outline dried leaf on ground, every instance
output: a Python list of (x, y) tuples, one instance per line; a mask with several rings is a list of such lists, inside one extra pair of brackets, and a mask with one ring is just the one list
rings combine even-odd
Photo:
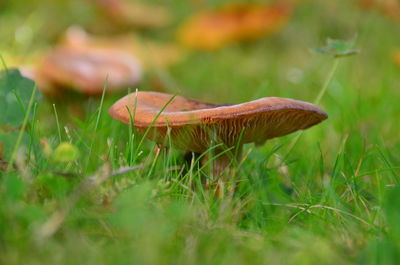
[(397, 51), (393, 53), (393, 59), (396, 64), (400, 66), (400, 51)]
[(202, 50), (214, 50), (235, 42), (241, 41), (252, 40), (266, 36), (280, 31), (290, 17), (292, 7), (286, 4), (273, 4), (267, 5), (245, 4), (239, 5), (227, 5), (215, 10), (204, 11), (192, 17), (183, 25), (179, 31), (178, 36), (181, 42), (186, 46), (190, 48)]
[(119, 27), (127, 27), (150, 28), (159, 28), (164, 27), (170, 24), (171, 20), (171, 16), (170, 12), (166, 9), (160, 6), (155, 5), (151, 5), (142, 3), (123, 0), (92, 0), (103, 16), (107, 18), (108, 24), (112, 23)]
[(400, 1), (396, 0), (358, 0), (358, 5), (362, 8), (366, 10), (370, 10), (374, 9), (379, 11), (389, 18), (397, 20), (400, 20)]

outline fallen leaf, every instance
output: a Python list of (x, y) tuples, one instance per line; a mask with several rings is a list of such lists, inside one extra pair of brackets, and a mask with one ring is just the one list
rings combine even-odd
[[(1, 148), (0, 163), (0, 167), (4, 167), (9, 159), (15, 144), (16, 144), (20, 128), (24, 120), (26, 113), (26, 108), (29, 104), (32, 94), (35, 85), (33, 81), (22, 76), (20, 72), (16, 69), (6, 69), (0, 73), (0, 105), (2, 108), (2, 113), (0, 116), (0, 142)], [(25, 131), (22, 135), (21, 142), (22, 145), (27, 145), (29, 141), (29, 136)], [(40, 96), (39, 94), (35, 94), (34, 101), (39, 100)]]
[(397, 51), (393, 53), (393, 59), (396, 64), (400, 66), (400, 51)]
[(374, 9), (379, 11), (383, 14), (389, 18), (396, 20), (400, 20), (400, 1), (396, 0), (358, 0), (358, 5), (362, 8), (366, 10), (370, 10)]
[[(0, 105), (2, 109), (0, 117), (0, 126), (19, 127), (22, 123), (25, 116), (25, 108), (28, 104), (35, 84), (33, 81), (21, 75), (20, 71), (16, 69), (8, 69), (0, 72)], [(36, 94), (35, 100), (39, 99), (40, 95)]]
[(171, 14), (164, 8), (159, 6), (146, 4), (142, 3), (123, 0), (91, 0), (95, 3), (102, 15), (108, 18), (107, 22), (108, 24), (112, 23), (119, 27), (128, 27), (151, 28), (159, 28), (164, 27), (170, 24), (171, 20)]
[(216, 10), (205, 11), (198, 14), (189, 19), (180, 29), (178, 33), (178, 37), (184, 46), (190, 48), (204, 50), (215, 50), (232, 43), (240, 41), (252, 40), (266, 36), (277, 32), (281, 30), (288, 20), (291, 13), (291, 6), (282, 4), (261, 5), (253, 4), (242, 4), (240, 5), (228, 5)]

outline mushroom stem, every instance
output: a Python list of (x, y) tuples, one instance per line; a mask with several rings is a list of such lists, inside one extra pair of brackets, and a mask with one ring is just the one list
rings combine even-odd
[[(168, 94), (153, 92), (137, 92), (124, 97), (112, 106), (110, 113), (113, 117), (127, 124), (131, 124), (131, 113), (135, 109), (135, 128), (148, 138), (162, 144), (167, 139), (178, 149), (202, 153), (208, 150), (212, 150), (213, 154), (209, 154), (201, 159), (202, 168), (207, 165), (211, 176), (203, 182), (207, 186), (218, 184), (217, 189), (227, 182), (234, 183), (236, 162), (241, 158), (242, 142), (261, 144), (269, 139), (289, 134), (299, 130), (304, 130), (321, 122), (327, 118), (327, 114), (315, 105), (305, 102), (284, 98), (270, 97), (239, 104), (218, 105), (202, 102)], [(228, 189), (232, 188), (236, 185), (229, 184)], [(220, 147), (227, 146), (228, 150)]]
[[(232, 179), (235, 173), (234, 169), (238, 161), (240, 160), (242, 152), (242, 145), (239, 145), (238, 148), (234, 148), (228, 151), (219, 149), (212, 155), (214, 156), (206, 155), (201, 161), (202, 164), (206, 164), (207, 162), (211, 164), (210, 168), (210, 178), (205, 179), (205, 187), (211, 187), (214, 191), (216, 196), (223, 198), (224, 196), (224, 186), (227, 185), (228, 189), (228, 194), (232, 195), (235, 189), (235, 184)], [(213, 161), (208, 161), (211, 159)]]
[[(238, 148), (234, 148), (230, 150), (225, 150), (217, 149), (215, 153), (211, 156), (209, 155), (204, 156), (201, 162), (203, 164), (210, 163), (210, 177), (211, 182), (224, 181), (228, 180), (232, 177), (234, 165), (240, 160), (242, 152), (242, 144)], [(208, 161), (211, 159), (213, 161)], [(210, 183), (205, 183), (208, 184)]]

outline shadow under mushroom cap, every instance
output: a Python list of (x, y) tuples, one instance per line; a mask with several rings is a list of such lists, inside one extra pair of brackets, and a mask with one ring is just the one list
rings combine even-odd
[[(215, 136), (216, 142), (221, 142), (228, 146), (234, 146), (241, 136), (242, 143), (262, 143), (268, 139), (285, 135), (299, 130), (303, 130), (321, 122), (327, 118), (327, 114), (313, 104), (286, 98), (269, 97), (239, 104), (223, 105), (206, 103), (177, 96), (168, 104), (160, 115), (155, 119), (162, 109), (174, 95), (154, 92), (138, 92), (126, 96), (111, 106), (110, 113), (112, 117), (125, 123), (130, 124), (130, 117), (133, 117), (134, 126), (139, 132), (143, 133), (151, 126), (147, 137), (162, 145), (169, 131), (174, 146), (188, 151), (201, 152), (205, 151), (210, 145), (211, 138)], [(135, 101), (137, 104), (135, 109)]]

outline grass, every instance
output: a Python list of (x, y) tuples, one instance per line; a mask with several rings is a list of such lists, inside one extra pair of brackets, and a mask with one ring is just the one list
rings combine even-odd
[[(216, 198), (213, 193), (199, 186), (199, 179), (208, 175), (194, 158), (186, 162), (181, 151), (171, 148), (154, 152), (155, 144), (144, 139), (131, 128), (112, 119), (107, 113), (108, 108), (120, 95), (107, 95), (102, 99), (42, 100), (31, 110), (36, 112), (25, 125), (31, 139), (32, 151), (28, 161), (24, 156), (24, 148), (18, 148), (15, 154), (16, 167), (0, 174), (0, 264), (337, 264), (397, 264), (400, 259), (400, 213), (400, 155), (398, 116), (400, 112), (398, 84), (400, 80), (400, 71), (389, 58), (400, 39), (398, 24), (375, 13), (363, 13), (350, 1), (334, 1), (330, 3), (305, 3), (298, 8), (287, 28), (283, 32), (257, 42), (231, 46), (214, 53), (188, 53), (184, 61), (170, 69), (148, 73), (138, 90), (152, 90), (152, 80), (166, 80), (165, 89), (169, 92), (217, 103), (240, 102), (264, 96), (290, 97), (311, 102), (318, 97), (320, 106), (329, 114), (329, 119), (312, 129), (270, 141), (260, 148), (246, 144), (236, 170), (237, 190), (233, 197)], [(44, 49), (52, 39), (38, 39), (34, 33), (31, 42), (14, 45), (15, 40), (10, 31), (18, 29), (17, 10), (24, 10), (23, 4), (10, 4), (0, 15), (1, 24), (8, 20), (10, 28), (0, 28), (1, 48), (7, 58)], [(351, 38), (357, 33), (356, 46), (363, 51), (358, 55), (342, 59), (335, 72), (330, 76), (334, 58), (310, 53), (310, 49), (323, 45), (326, 38)], [(79, 159), (61, 163), (53, 155), (60, 141), (69, 143), (80, 151)], [(24, 22), (35, 33), (43, 32), (41, 7), (37, 7)], [(171, 3), (179, 20), (196, 9), (184, 1)], [(175, 27), (156, 33), (143, 33), (153, 38), (170, 40)], [(72, 103), (86, 114), (78, 117), (71, 115)]]

